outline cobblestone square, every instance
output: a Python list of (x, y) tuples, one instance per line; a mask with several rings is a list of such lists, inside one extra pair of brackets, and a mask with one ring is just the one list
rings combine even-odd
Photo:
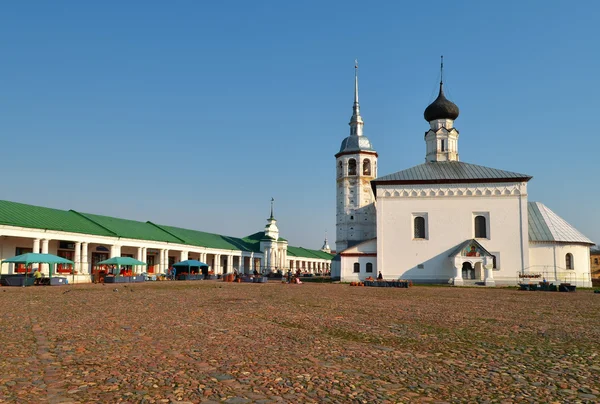
[(121, 286), (93, 284), (56, 287), (2, 288), (0, 295), (2, 342), (0, 346), (0, 402), (64, 403), (123, 402), (133, 403), (210, 402), (242, 403), (303, 402), (597, 402), (600, 398), (598, 344), (600, 340), (600, 296), (587, 289), (571, 293), (518, 291), (513, 289), (418, 287), (407, 289), (353, 287), (339, 284), (235, 284), (212, 281), (173, 282)]

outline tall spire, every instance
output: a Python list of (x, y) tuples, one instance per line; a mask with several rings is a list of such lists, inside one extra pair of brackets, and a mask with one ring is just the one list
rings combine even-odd
[(444, 85), (443, 84), (443, 55), (441, 55), (441, 63), (440, 70), (441, 68), (440, 79), (440, 86)]
[(272, 196), (271, 203), (271, 208), (270, 215), (270, 219), (274, 219), (274, 199)]
[(360, 112), (359, 100), (358, 91), (358, 61), (356, 58), (354, 67), (355, 69), (355, 84), (354, 93), (353, 114), (351, 120), (349, 124), (351, 128), (350, 135), (359, 136), (363, 136), (363, 121)]
[(358, 92), (358, 61), (359, 60), (355, 59), (355, 80), (354, 101), (354, 105), (353, 107), (354, 115), (360, 115), (359, 99)]

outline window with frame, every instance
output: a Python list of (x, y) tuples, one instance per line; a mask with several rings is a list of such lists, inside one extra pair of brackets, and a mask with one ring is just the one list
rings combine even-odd
[(599, 259), (597, 258), (594, 259), (594, 264), (597, 265), (599, 264)]
[(359, 273), (360, 271), (360, 264), (357, 262), (355, 262), (353, 266), (353, 272), (355, 273)]
[(416, 216), (414, 219), (414, 238), (417, 239), (425, 239), (426, 237), (425, 224), (425, 218), (421, 216)]
[(565, 261), (566, 269), (570, 270), (574, 269), (573, 260), (573, 256), (571, 253), (567, 253), (565, 257)]
[(368, 273), (372, 273), (373, 271), (373, 264), (371, 263), (367, 263), (366, 266), (366, 272)]
[(354, 159), (350, 159), (348, 162), (348, 175), (356, 175), (356, 160)]
[(480, 215), (476, 216), (474, 221), (475, 233), (475, 238), (487, 238), (486, 218), (483, 216)]
[(338, 165), (338, 177), (342, 177), (343, 175), (343, 163), (340, 161)]

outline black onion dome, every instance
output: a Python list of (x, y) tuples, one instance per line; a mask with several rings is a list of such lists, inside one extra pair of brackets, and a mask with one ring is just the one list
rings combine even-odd
[(459, 115), (459, 110), (458, 106), (447, 99), (444, 94), (443, 89), (443, 84), (440, 84), (440, 89), (438, 97), (425, 109), (424, 113), (424, 117), (426, 121), (430, 122), (434, 120), (441, 119), (448, 119), (455, 120)]

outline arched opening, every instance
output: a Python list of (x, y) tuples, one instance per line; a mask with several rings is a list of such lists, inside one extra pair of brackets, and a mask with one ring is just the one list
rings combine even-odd
[(355, 273), (359, 273), (360, 271), (360, 264), (357, 262), (355, 262), (353, 266), (353, 272)]
[(418, 216), (414, 218), (414, 238), (417, 239), (424, 239), (425, 237), (425, 221), (424, 217)]
[(475, 227), (475, 238), (487, 238), (486, 219), (484, 216), (476, 216), (475, 219), (474, 223)]
[(343, 175), (343, 163), (340, 161), (338, 165), (338, 177), (342, 177)]
[(369, 159), (364, 159), (363, 162), (363, 175), (367, 175), (370, 176), (371, 174), (371, 164)]
[(366, 272), (368, 273), (372, 273), (373, 271), (373, 264), (371, 263), (367, 263), (366, 266)]
[(566, 269), (570, 270), (574, 269), (573, 260), (573, 256), (571, 253), (567, 253), (565, 257), (566, 265)]
[(463, 279), (469, 280), (470, 279), (474, 279), (474, 271), (471, 263), (467, 261), (462, 263), (462, 275)]
[(594, 264), (597, 265), (599, 264), (599, 259), (597, 258), (594, 259)]
[(354, 159), (350, 159), (348, 162), (348, 175), (356, 175), (356, 160)]

